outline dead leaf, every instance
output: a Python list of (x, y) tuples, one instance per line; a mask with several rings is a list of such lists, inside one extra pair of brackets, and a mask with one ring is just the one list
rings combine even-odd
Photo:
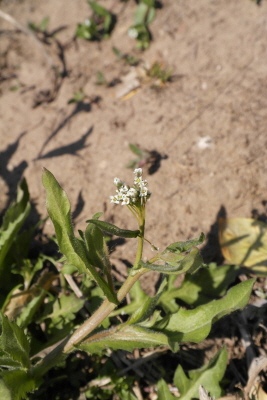
[(267, 223), (250, 218), (239, 218), (227, 219), (219, 218), (219, 239), (222, 253), (227, 262), (238, 265), (242, 265), (260, 271), (267, 271)]
[(57, 276), (52, 272), (44, 271), (39, 278), (29, 289), (24, 291), (19, 289), (15, 289), (10, 299), (5, 308), (4, 313), (10, 319), (16, 319), (21, 313), (21, 312), (26, 305), (29, 304), (32, 299), (40, 294), (42, 289), (46, 290), (46, 291), (50, 289), (52, 282)]

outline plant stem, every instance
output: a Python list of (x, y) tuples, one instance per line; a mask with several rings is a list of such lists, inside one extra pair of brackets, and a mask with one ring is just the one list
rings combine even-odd
[[(101, 324), (117, 306), (117, 305), (111, 302), (106, 297), (102, 304), (89, 319), (70, 336), (65, 339), (36, 365), (32, 368), (31, 373), (35, 379), (39, 378), (56, 364), (61, 358), (63, 356), (74, 350), (76, 346), (95, 329)], [(134, 275), (129, 275), (117, 294), (117, 298), (118, 302), (121, 302), (137, 280), (144, 274), (150, 270), (146, 268), (140, 268), (138, 271), (138, 264), (142, 256), (144, 238), (145, 222), (145, 207), (142, 207), (139, 218), (140, 237), (138, 237), (138, 243), (137, 252), (133, 268), (137, 270)]]

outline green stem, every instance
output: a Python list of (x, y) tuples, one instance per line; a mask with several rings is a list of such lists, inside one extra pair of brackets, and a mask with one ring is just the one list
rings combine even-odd
[[(111, 312), (118, 306), (111, 302), (106, 298), (102, 304), (90, 318), (70, 336), (65, 339), (36, 365), (31, 370), (32, 375), (35, 379), (39, 378), (56, 364), (61, 358), (61, 357), (74, 350), (76, 346), (95, 329), (99, 326), (104, 319), (108, 317)], [(138, 243), (137, 252), (133, 268), (137, 269), (134, 275), (129, 275), (128, 277), (117, 293), (117, 298), (118, 302), (121, 302), (137, 280), (144, 274), (150, 270), (146, 268), (142, 268), (138, 270), (138, 264), (142, 257), (145, 225), (145, 207), (142, 207), (139, 217), (139, 221), (140, 237), (138, 237)]]

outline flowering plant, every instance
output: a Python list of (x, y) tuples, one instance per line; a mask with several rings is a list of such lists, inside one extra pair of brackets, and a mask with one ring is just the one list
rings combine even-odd
[[(175, 352), (179, 350), (179, 344), (189, 341), (198, 343), (209, 334), (212, 323), (228, 313), (245, 306), (249, 299), (254, 280), (250, 279), (231, 288), (224, 297), (189, 310), (173, 305), (169, 306), (167, 299), (172, 290), (175, 278), (181, 274), (194, 274), (204, 266), (198, 246), (204, 241), (204, 233), (194, 239), (172, 243), (160, 253), (158, 248), (156, 254), (148, 261), (142, 260), (144, 241), (149, 241), (145, 237), (145, 210), (151, 195), (147, 181), (143, 179), (142, 168), (134, 170), (134, 183), (132, 188), (115, 177), (116, 194), (109, 197), (112, 203), (126, 205), (137, 220), (138, 229), (132, 230), (122, 229), (112, 224), (100, 220), (101, 213), (97, 213), (90, 219), (84, 232), (79, 231), (80, 237), (76, 237), (72, 224), (70, 203), (66, 194), (50, 171), (45, 169), (43, 175), (43, 184), (46, 190), (47, 209), (54, 226), (60, 251), (63, 255), (64, 267), (57, 272), (64, 276), (78, 272), (80, 276), (78, 283), (88, 280), (102, 291), (102, 304), (79, 326), (74, 328), (62, 339), (51, 348), (47, 345), (45, 354), (31, 350), (31, 344), (24, 331), (25, 325), (21, 324), (21, 318), (12, 322), (2, 313), (2, 333), (0, 342), (1, 350), (0, 364), (5, 370), (1, 372), (0, 392), (5, 394), (5, 398), (19, 400), (25, 397), (26, 392), (34, 391), (41, 383), (45, 373), (64, 359), (69, 353), (79, 349), (91, 354), (102, 352), (108, 348), (112, 350), (121, 349), (131, 351), (137, 348), (154, 347), (163, 345)], [(120, 237), (137, 240), (137, 248), (135, 260), (123, 284), (112, 280), (112, 267), (105, 238), (105, 232)], [(161, 272), (161, 281), (155, 296), (150, 297), (140, 288), (139, 277), (151, 271)], [(132, 299), (131, 305), (124, 305), (123, 301), (128, 293)], [(116, 318), (119, 314), (128, 315), (127, 319)], [(79, 299), (84, 305), (86, 300)]]

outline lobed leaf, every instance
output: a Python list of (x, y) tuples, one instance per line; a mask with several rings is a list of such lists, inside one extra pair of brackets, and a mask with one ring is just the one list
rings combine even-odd
[(20, 370), (12, 370), (8, 371), (2, 371), (0, 375), (2, 379), (0, 379), (0, 394), (4, 394), (4, 397), (1, 397), (1, 399), (8, 400), (19, 400), (28, 398), (27, 393), (33, 392), (36, 387), (36, 384), (33, 378), (26, 371)]

